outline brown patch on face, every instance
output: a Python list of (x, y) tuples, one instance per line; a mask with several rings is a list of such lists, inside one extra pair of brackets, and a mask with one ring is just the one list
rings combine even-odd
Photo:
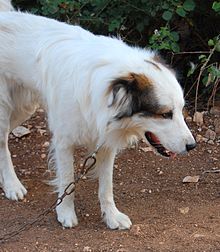
[(141, 90), (144, 90), (145, 88), (150, 86), (154, 84), (151, 83), (153, 83), (149, 78), (142, 74), (138, 74), (132, 73), (131, 75), (136, 82), (137, 87)]
[(141, 91), (142, 91), (148, 87), (152, 86), (153, 84), (153, 82), (147, 77), (143, 74), (142, 74), (131, 73), (126, 76), (119, 78), (113, 81), (111, 85), (109, 87), (106, 93), (106, 95), (109, 95), (112, 91), (115, 86), (120, 84), (127, 88), (132, 89), (137, 89)]
[[(152, 81), (146, 76), (142, 74), (131, 73), (124, 77), (118, 78), (113, 81), (108, 89), (106, 94), (113, 95), (112, 103), (108, 106), (110, 107), (114, 106), (118, 109), (118, 113), (115, 117), (116, 119), (120, 119), (128, 117), (138, 113), (142, 114), (145, 116), (149, 116), (155, 114), (155, 110), (157, 110), (158, 106), (157, 98), (154, 92), (154, 86)], [(121, 90), (123, 92), (118, 92)]]

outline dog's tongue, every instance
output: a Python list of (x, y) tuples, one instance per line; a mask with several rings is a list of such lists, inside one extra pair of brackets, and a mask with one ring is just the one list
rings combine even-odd
[(149, 135), (153, 142), (157, 143), (155, 144), (160, 144), (160, 142), (158, 138), (157, 138), (155, 134), (154, 136), (154, 134), (150, 132)]

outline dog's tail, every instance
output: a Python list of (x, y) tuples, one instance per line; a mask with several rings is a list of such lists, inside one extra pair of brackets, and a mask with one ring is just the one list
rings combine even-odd
[(10, 11), (14, 10), (14, 9), (12, 5), (10, 0), (0, 0), (0, 11)]

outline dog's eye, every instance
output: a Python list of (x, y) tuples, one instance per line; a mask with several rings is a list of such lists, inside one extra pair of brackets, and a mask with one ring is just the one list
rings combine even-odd
[(161, 116), (165, 119), (172, 119), (173, 115), (173, 113), (171, 111), (166, 113), (161, 114)]

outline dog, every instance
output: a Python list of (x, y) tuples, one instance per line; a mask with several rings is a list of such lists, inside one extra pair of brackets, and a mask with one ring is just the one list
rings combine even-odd
[[(161, 155), (169, 158), (192, 150), (196, 145), (195, 141), (184, 120), (182, 112), (184, 105), (183, 92), (173, 70), (164, 64), (160, 57), (155, 52), (137, 47), (129, 46), (120, 39), (96, 35), (78, 26), (69, 25), (55, 20), (26, 13), (13, 11), (9, 0), (0, 0), (0, 6), (4, 11), (0, 12), (0, 181), (6, 197), (12, 200), (18, 200), (23, 199), (27, 192), (17, 177), (15, 173), (8, 148), (8, 134), (13, 129), (31, 116), (39, 104), (43, 105), (47, 112), (49, 128), (52, 134), (51, 148), (55, 164), (56, 174), (55, 184), (58, 196), (62, 195), (67, 185), (74, 180), (73, 153), (76, 146), (85, 146), (89, 153), (97, 152), (97, 163), (94, 171), (99, 181), (99, 187), (98, 194), (103, 218), (107, 226), (111, 229), (129, 229), (132, 224), (128, 216), (118, 210), (114, 202), (112, 181), (114, 159), (117, 152), (121, 149), (143, 138)], [(78, 222), (74, 207), (74, 194), (65, 197), (62, 203), (56, 209), (58, 221), (65, 227), (70, 228), (76, 226)], [(8, 5), (8, 11), (4, 10)]]

